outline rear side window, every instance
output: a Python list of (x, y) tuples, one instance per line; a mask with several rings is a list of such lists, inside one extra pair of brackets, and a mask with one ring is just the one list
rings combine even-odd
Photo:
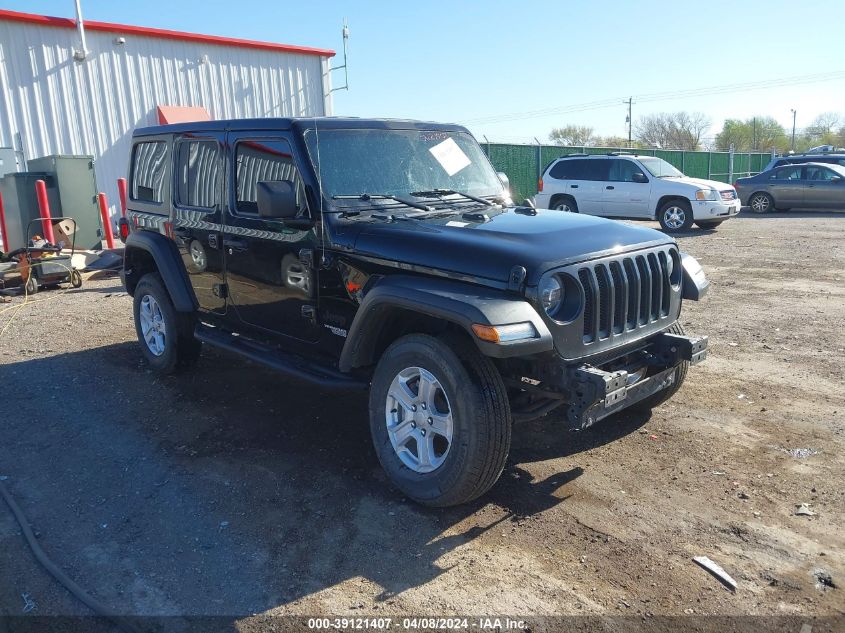
[(601, 159), (595, 159), (593, 160), (584, 160), (584, 170), (581, 179), (585, 180), (600, 181), (608, 180), (609, 160)]
[(569, 159), (560, 161), (551, 168), (549, 175), (553, 178), (561, 180), (606, 180), (608, 173), (608, 165), (609, 161), (600, 159)]
[(163, 202), (165, 189), (168, 155), (166, 141), (154, 141), (152, 142), (143, 142), (136, 144), (133, 153), (131, 198), (137, 201), (158, 204)]
[(183, 141), (178, 144), (176, 176), (177, 186), (177, 203), (181, 206), (208, 209), (214, 208), (218, 204), (220, 187), (220, 156), (219, 147), (216, 141)]
[(778, 168), (771, 177), (771, 179), (782, 180), (800, 180), (802, 176), (802, 167), (799, 165)]
[(580, 179), (578, 176), (579, 172), (578, 168), (580, 163), (585, 162), (573, 159), (566, 160), (560, 160), (550, 170), (549, 175), (553, 178), (561, 180), (571, 180)]

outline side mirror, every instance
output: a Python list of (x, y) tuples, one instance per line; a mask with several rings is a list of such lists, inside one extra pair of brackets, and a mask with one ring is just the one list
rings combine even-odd
[(257, 183), (257, 204), (259, 217), (273, 219), (288, 219), (293, 218), (297, 215), (296, 193), (294, 183), (288, 180), (278, 181), (261, 181)]
[(831, 178), (831, 182), (835, 183), (833, 184), (838, 184), (842, 183), (845, 179), (839, 176), (835, 176)]
[(632, 182), (639, 183), (648, 183), (649, 181), (647, 177), (641, 172), (637, 172), (632, 175)]
[(509, 180), (509, 179), (505, 172), (497, 172), (497, 175), (500, 181), (506, 190), (510, 191)]

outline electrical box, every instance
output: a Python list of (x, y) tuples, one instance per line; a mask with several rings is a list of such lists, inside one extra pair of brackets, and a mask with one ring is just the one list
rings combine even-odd
[(100, 248), (103, 234), (97, 199), (97, 192), (92, 156), (84, 156), (53, 155), (27, 161), (27, 170), (50, 173), (53, 177), (60, 201), (61, 214), (51, 207), (51, 215), (56, 216), (60, 215), (74, 218), (77, 224), (75, 249), (89, 249)]
[(10, 147), (0, 147), (0, 178), (8, 173), (17, 172), (17, 162), (16, 153), (14, 149)]
[[(35, 219), (39, 219), (40, 215), (35, 186), (36, 180), (44, 180), (46, 187), (52, 216), (61, 216), (61, 207), (59, 193), (52, 175), (47, 173), (29, 172), (13, 172), (5, 175), (0, 182), (0, 194), (2, 194), (9, 244), (3, 246), (3, 250), (7, 252), (25, 247), (33, 234), (41, 235), (43, 231), (40, 223), (30, 223)], [(31, 231), (27, 234), (31, 224)]]

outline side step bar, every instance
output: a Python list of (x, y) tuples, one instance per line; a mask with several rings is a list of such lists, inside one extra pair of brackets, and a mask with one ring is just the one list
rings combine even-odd
[(197, 339), (214, 347), (236, 354), (285, 374), (326, 388), (354, 390), (362, 390), (369, 388), (369, 383), (355, 378), (333, 368), (316, 364), (296, 355), (264, 349), (252, 342), (213, 327), (197, 324), (194, 334)]

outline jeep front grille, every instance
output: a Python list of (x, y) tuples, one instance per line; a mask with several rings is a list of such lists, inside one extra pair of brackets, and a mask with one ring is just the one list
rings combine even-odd
[(589, 263), (580, 267), (577, 274), (584, 290), (585, 297), (583, 325), (583, 343), (604, 340), (631, 331), (645, 327), (669, 315), (671, 295), (670, 279), (666, 251), (660, 250), (618, 258), (613, 260)]

